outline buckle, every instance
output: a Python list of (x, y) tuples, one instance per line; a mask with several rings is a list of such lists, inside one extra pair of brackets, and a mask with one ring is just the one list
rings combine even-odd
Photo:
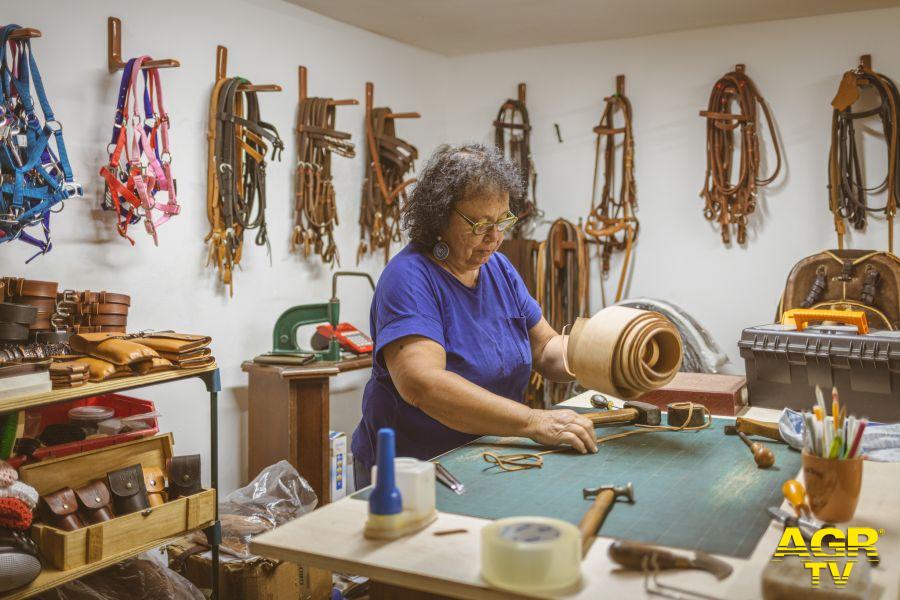
[(142, 124), (141, 116), (137, 114), (133, 114), (135, 115), (132, 115), (132, 124), (135, 128), (136, 127)]
[(62, 190), (66, 193), (66, 198), (79, 197), (83, 196), (83, 188), (79, 183), (75, 182), (64, 182), (62, 186)]
[(153, 117), (148, 117), (143, 120), (143, 123), (145, 127), (154, 128), (157, 124), (157, 119)]
[(60, 122), (54, 119), (45, 122), (45, 128), (49, 129), (52, 133), (58, 133), (62, 131), (62, 126)]
[(160, 162), (163, 164), (170, 164), (171, 162), (172, 156), (170, 152), (169, 151), (165, 151), (161, 153), (160, 158)]

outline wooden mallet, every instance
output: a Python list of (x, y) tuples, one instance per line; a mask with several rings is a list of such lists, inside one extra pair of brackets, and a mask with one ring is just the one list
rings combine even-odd
[(738, 435), (751, 451), (758, 468), (765, 469), (771, 467), (775, 462), (775, 458), (773, 453), (770, 449), (763, 445), (752, 441), (742, 432), (732, 425), (727, 425), (724, 429), (726, 435)]

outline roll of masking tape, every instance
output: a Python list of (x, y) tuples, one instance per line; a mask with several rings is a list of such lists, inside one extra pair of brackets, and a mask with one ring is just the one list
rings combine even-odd
[(540, 517), (512, 517), (498, 520), (483, 528), (481, 535), (481, 559), (482, 577), (490, 586), (525, 594), (549, 594), (562, 593), (578, 584), (581, 577), (581, 540), (578, 528), (570, 523), (556, 519)]

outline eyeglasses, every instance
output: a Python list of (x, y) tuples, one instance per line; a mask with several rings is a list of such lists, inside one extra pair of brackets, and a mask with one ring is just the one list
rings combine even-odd
[(494, 222), (488, 221), (476, 222), (469, 218), (454, 207), (453, 210), (469, 224), (472, 226), (472, 233), (477, 236), (484, 235), (496, 227), (499, 232), (503, 232), (508, 229), (516, 223), (518, 219), (511, 211), (506, 211), (499, 221)]

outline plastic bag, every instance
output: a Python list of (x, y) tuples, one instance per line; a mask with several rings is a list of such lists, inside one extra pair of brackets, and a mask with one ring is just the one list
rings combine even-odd
[[(266, 532), (313, 510), (317, 504), (317, 496), (308, 483), (288, 461), (282, 460), (262, 470), (252, 482), (228, 495), (219, 506), (219, 514), (222, 527), (222, 540), (220, 550), (237, 558), (246, 559), (253, 556), (249, 551), (249, 543), (253, 536)], [(199, 531), (190, 535), (190, 542), (201, 545), (206, 545), (205, 535)]]
[(64, 584), (42, 594), (40, 598), (44, 600), (118, 600), (125, 598), (132, 600), (205, 600), (204, 594), (189, 581), (177, 573), (162, 565), (147, 554), (112, 565), (101, 571)]

